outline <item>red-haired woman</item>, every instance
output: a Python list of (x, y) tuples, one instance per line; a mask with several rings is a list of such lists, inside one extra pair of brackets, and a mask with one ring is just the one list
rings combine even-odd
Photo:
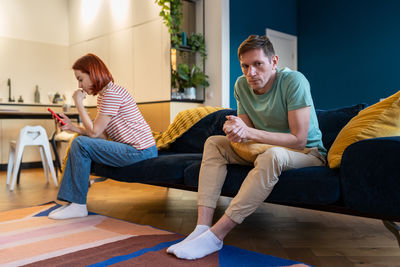
[[(64, 219), (87, 216), (88, 213), (86, 203), (89, 181), (91, 161), (117, 167), (126, 166), (143, 160), (157, 156), (157, 151), (150, 127), (142, 116), (134, 100), (126, 89), (115, 84), (112, 76), (106, 66), (99, 57), (93, 54), (87, 54), (76, 61), (72, 67), (80, 89), (76, 90), (72, 96), (84, 127), (73, 124), (65, 114), (60, 114), (66, 125), (59, 125), (62, 130), (66, 130), (81, 134), (73, 140), (70, 149), (57, 199), (70, 203), (51, 212), (48, 218), (57, 219)], [(94, 121), (91, 120), (83, 105), (83, 101), (87, 95), (97, 95), (97, 115)]]

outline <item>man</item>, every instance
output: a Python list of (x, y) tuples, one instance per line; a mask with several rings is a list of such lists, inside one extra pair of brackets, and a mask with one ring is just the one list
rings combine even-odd
[[(175, 254), (178, 258), (189, 259), (198, 259), (221, 249), (223, 245), (223, 239), (236, 225), (240, 223), (260, 206), (268, 196), (277, 182), (282, 171), (295, 168), (324, 165), (326, 152), (321, 140), (322, 135), (318, 127), (318, 123), (307, 79), (300, 73), (286, 68), (281, 70), (277, 68), (278, 58), (275, 54), (272, 44), (266, 36), (250, 35), (240, 46), (238, 50), (238, 56), (244, 76), (239, 77), (235, 85), (235, 96), (238, 107), (238, 116), (228, 116), (223, 128), (227, 136), (212, 136), (205, 142), (204, 153), (199, 178), (198, 201), (198, 216), (197, 225), (193, 232), (184, 240), (168, 248), (166, 252)], [(236, 196), (232, 200), (224, 215), (212, 227), (212, 220), (214, 212), (227, 172), (226, 164), (240, 164), (245, 165), (254, 164), (254, 168), (249, 172)], [(230, 142), (244, 142), (249, 140), (275, 146), (258, 155), (254, 162), (249, 162), (237, 155), (232, 147)], [(305, 148), (309, 148), (307, 154)]]

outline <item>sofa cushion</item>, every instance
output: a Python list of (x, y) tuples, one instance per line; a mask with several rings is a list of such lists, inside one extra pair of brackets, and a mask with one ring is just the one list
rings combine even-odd
[(321, 110), (317, 109), (316, 111), (318, 119), (320, 129), (322, 133), (322, 140), (325, 148), (326, 148), (328, 152), (330, 148), (341, 129), (355, 116), (363, 109), (366, 107), (366, 104), (359, 104), (351, 106), (335, 109), (325, 110)]
[[(268, 197), (265, 202), (286, 203), (313, 204), (332, 204), (336, 202), (340, 199), (340, 183), (338, 170), (333, 169), (323, 166), (316, 166), (290, 170), (283, 172), (279, 178), (279, 182), (275, 186), (269, 197)], [(247, 174), (252, 167), (231, 164), (233, 165), (228, 165), (228, 172), (226, 180), (222, 189), (222, 194), (228, 196), (235, 196)], [(198, 187), (198, 178), (201, 162), (194, 162), (186, 168), (184, 174), (184, 182), (186, 186)]]
[(345, 149), (351, 144), (361, 140), (379, 137), (394, 136), (400, 135), (400, 91), (395, 94), (363, 110), (356, 116), (341, 130), (328, 153), (328, 163), (331, 168), (336, 168), (340, 167), (342, 155)]
[(92, 163), (92, 170), (95, 175), (106, 177), (114, 180), (126, 182), (157, 183), (172, 184), (183, 183), (183, 176), (185, 168), (192, 163), (201, 161), (202, 155), (194, 153), (190, 154), (175, 154), (161, 155), (155, 158), (148, 159), (122, 168), (118, 167), (113, 167), (97, 163)]
[(200, 120), (181, 136), (175, 140), (175, 142), (171, 144), (168, 150), (170, 151), (184, 153), (202, 153), (204, 144), (206, 140), (209, 136), (216, 135), (223, 135), (224, 133), (222, 130), (223, 125), (226, 120), (225, 116), (230, 115), (236, 115), (236, 110), (230, 109), (223, 109), (210, 114)]
[[(262, 143), (258, 143), (250, 140), (251, 141), (243, 142), (231, 142), (231, 146), (236, 153), (242, 158), (250, 162), (254, 162), (259, 154), (261, 154), (268, 150), (268, 149), (276, 147), (280, 147), (282, 146), (271, 145)], [(299, 150), (285, 147), (285, 149), (287, 149), (293, 151), (304, 153), (306, 154), (310, 152), (311, 150), (310, 148), (306, 148), (302, 150)]]

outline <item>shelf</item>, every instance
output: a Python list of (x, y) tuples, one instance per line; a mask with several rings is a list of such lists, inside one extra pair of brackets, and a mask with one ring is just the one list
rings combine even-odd
[(204, 100), (192, 99), (175, 99), (171, 98), (171, 102), (178, 102), (193, 103), (204, 103)]

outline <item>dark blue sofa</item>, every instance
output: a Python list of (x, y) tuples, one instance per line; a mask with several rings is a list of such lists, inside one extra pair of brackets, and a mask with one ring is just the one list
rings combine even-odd
[[(400, 222), (400, 136), (364, 140), (350, 145), (344, 152), (340, 169), (331, 169), (327, 166), (303, 168), (285, 171), (281, 175), (277, 184), (265, 202), (348, 214), (373, 218), (382, 219), (386, 227), (396, 235), (400, 245), (399, 227), (395, 222)], [(173, 143), (168, 150), (159, 152), (159, 157), (147, 160), (122, 168), (117, 168), (94, 163), (91, 170), (96, 175), (124, 182), (135, 182), (188, 190), (197, 191), (198, 177), (201, 161), (204, 142), (209, 136), (223, 134), (222, 127), (226, 115), (236, 114), (235, 110), (226, 109), (215, 112), (203, 118)], [(316, 110), (323, 137), (324, 146), (329, 150), (339, 131), (346, 125), (348, 121), (364, 108), (364, 103), (352, 106), (331, 110)], [(222, 190), (222, 195), (229, 196), (234, 196), (238, 191), (242, 182), (251, 168), (233, 164), (228, 166), (227, 178)]]

